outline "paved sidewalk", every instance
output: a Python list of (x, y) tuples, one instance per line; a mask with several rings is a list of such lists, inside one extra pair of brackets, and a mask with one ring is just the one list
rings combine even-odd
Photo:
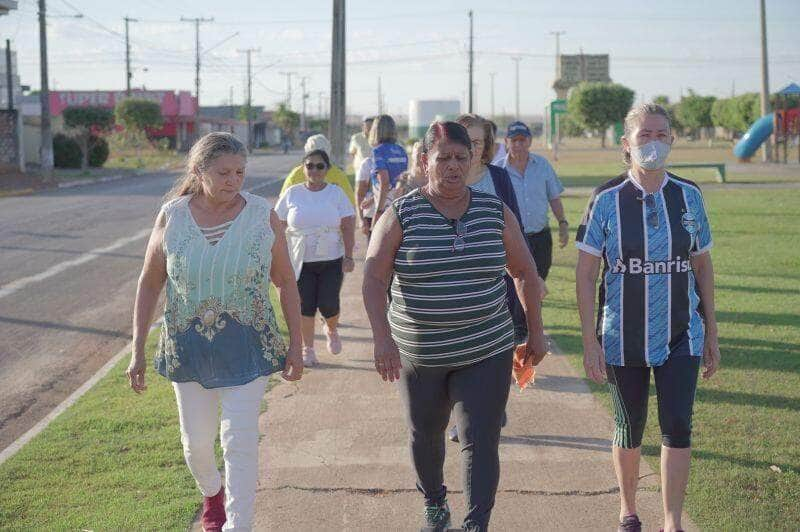
[[(267, 408), (259, 424), (263, 435), (255, 529), (282, 531), (419, 530), (422, 507), (422, 497), (417, 493), (408, 450), (406, 428), (397, 387), (383, 382), (373, 370), (371, 336), (361, 297), (361, 261), (357, 261), (356, 272), (347, 276), (342, 294), (343, 322), (340, 330), (345, 348), (337, 358), (326, 353), (322, 337), (318, 337), (317, 352), (322, 365), (308, 371), (299, 384), (280, 383), (267, 394)], [(541, 363), (535, 385), (522, 393), (512, 388), (508, 406), (509, 425), (503, 430), (501, 441), (501, 479), (492, 521), (493, 531), (594, 530), (616, 530), (618, 506), (617, 489), (610, 456), (611, 419), (562, 355), (553, 355)], [(657, 477), (643, 461), (639, 497), (640, 515), (648, 530), (659, 530), (661, 509)], [(446, 479), (455, 526), (459, 526), (465, 513), (461, 485), (458, 444), (447, 443)], [(685, 529), (696, 530), (687, 519)], [(363, 240), (358, 241), (363, 256)]]

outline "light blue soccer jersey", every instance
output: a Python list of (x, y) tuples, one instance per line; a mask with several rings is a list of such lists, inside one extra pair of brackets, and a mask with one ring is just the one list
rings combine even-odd
[(598, 319), (597, 330), (608, 364), (620, 366), (659, 366), (665, 362), (674, 346), (688, 335), (691, 356), (702, 356), (704, 328), (699, 299), (690, 260), (691, 256), (707, 252), (712, 246), (712, 238), (702, 195), (699, 188), (692, 182), (667, 173), (661, 189), (649, 195), (626, 173), (597, 188), (590, 201), (576, 237), (576, 244), (579, 249), (603, 259), (603, 276), (599, 291)]

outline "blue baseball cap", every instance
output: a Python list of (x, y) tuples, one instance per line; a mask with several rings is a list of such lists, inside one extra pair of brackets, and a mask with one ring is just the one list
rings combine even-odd
[(520, 135), (527, 137), (532, 137), (531, 131), (526, 124), (520, 121), (516, 121), (509, 124), (507, 131), (506, 137), (509, 138)]

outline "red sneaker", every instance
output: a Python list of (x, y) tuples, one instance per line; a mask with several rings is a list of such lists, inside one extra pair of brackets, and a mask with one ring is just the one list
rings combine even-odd
[(226, 522), (224, 485), (217, 494), (211, 497), (204, 497), (202, 520), (202, 524), (204, 532), (221, 532), (223, 524)]

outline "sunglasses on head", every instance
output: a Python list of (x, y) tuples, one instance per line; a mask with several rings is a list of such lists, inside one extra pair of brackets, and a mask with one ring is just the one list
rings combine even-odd
[(658, 213), (655, 207), (655, 198), (653, 194), (648, 194), (644, 196), (644, 200), (648, 210), (646, 216), (647, 223), (652, 227), (657, 229), (659, 226), (659, 220)]
[(466, 244), (465, 238), (467, 234), (467, 229), (466, 225), (463, 221), (459, 220), (451, 220), (451, 224), (452, 224), (455, 230), (456, 235), (454, 239), (452, 247), (454, 252), (461, 252), (465, 250)]
[(326, 165), (323, 163), (316, 163), (306, 162), (305, 164), (305, 168), (309, 170), (315, 169), (319, 170), (323, 170), (326, 169)]

